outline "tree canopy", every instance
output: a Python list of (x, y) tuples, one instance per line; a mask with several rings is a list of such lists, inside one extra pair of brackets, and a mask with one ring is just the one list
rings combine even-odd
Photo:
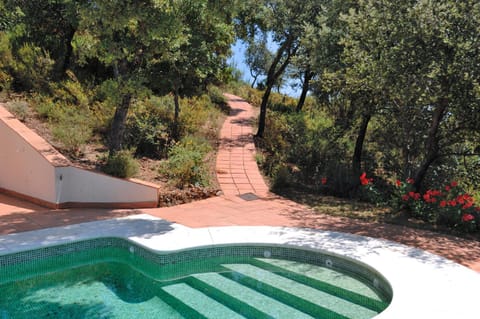
[[(61, 88), (70, 92), (84, 108), (89, 99), (68, 86), (95, 87), (97, 91), (91, 95), (105, 96), (105, 90), (116, 97), (111, 104), (112, 112), (107, 119), (109, 147), (113, 154), (124, 147), (124, 129), (132, 105), (144, 96), (157, 95), (173, 99), (175, 122), (179, 119), (181, 97), (200, 95), (212, 83), (219, 83), (229, 69), (226, 64), (232, 43), (238, 38), (248, 45), (246, 60), (251, 70), (254, 85), (258, 76), (266, 77), (262, 88), (257, 137), (259, 141), (281, 127), (288, 128), (284, 137), (292, 137), (286, 145), (296, 145), (288, 150), (299, 154), (282, 156), (282, 161), (305, 162), (303, 176), (318, 176), (328, 170), (342, 171), (337, 175), (354, 189), (359, 186), (358, 175), (365, 171), (381, 176), (413, 177), (416, 190), (458, 176), (469, 179), (471, 188), (480, 181), (479, 165), (480, 141), (480, 5), (476, 0), (408, 0), (404, 1), (382, 0), (307, 0), (216, 1), (210, 0), (103, 0), (93, 1), (47, 0), (41, 2), (0, 0), (0, 90), (45, 91), (53, 95)], [(294, 103), (295, 115), (288, 117), (289, 108), (277, 106), (287, 100), (272, 102), (272, 89), (287, 77), (294, 77), (302, 82), (300, 98)], [(269, 110), (283, 110), (285, 114), (269, 114)]]

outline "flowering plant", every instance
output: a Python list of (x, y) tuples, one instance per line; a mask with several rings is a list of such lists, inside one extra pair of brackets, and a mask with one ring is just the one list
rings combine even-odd
[(452, 181), (441, 189), (428, 189), (422, 194), (414, 191), (413, 186), (414, 180), (408, 179), (404, 182), (397, 180), (395, 183), (395, 188), (394, 197), (400, 198), (403, 205), (409, 209), (415, 217), (433, 223), (442, 224), (468, 232), (476, 230), (480, 220), (480, 207), (475, 206), (475, 201), (473, 197), (461, 189), (456, 181)]
[(361, 190), (363, 193), (362, 195), (370, 202), (374, 203), (378, 206), (386, 204), (385, 203), (383, 199), (383, 197), (380, 193), (375, 187), (373, 178), (368, 178), (366, 172), (364, 172), (359, 176), (360, 181), (360, 185), (362, 186)]

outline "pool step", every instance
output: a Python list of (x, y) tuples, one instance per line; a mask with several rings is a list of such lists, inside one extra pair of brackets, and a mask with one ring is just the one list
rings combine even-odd
[(176, 307), (180, 305), (179, 309), (183, 309), (182, 313), (188, 318), (203, 319), (216, 319), (220, 318), (239, 319), (245, 319), (245, 317), (233, 311), (227, 307), (185, 283), (179, 283), (177, 284), (169, 285), (162, 288), (165, 293), (169, 295), (168, 299), (174, 302)]
[(370, 288), (360, 281), (354, 281), (349, 277), (345, 279), (348, 276), (341, 275), (336, 271), (323, 267), (284, 260), (272, 259), (255, 259), (250, 262), (255, 266), (297, 282), (325, 292), (374, 311), (381, 312), (388, 306), (388, 302), (383, 300)]
[(281, 276), (250, 264), (223, 264), (224, 267), (233, 271), (224, 273), (223, 275), (263, 294), (274, 297), (286, 304), (303, 309), (311, 315), (318, 318), (347, 319), (345, 318), (365, 319), (374, 317), (378, 312), (372, 310), (325, 292)]
[(230, 308), (235, 310), (248, 318), (255, 319), (271, 318), (282, 319), (298, 319), (327, 318), (325, 317), (317, 317), (311, 316), (279, 301), (243, 285), (217, 273), (193, 274), (189, 279), (189, 284), (209, 295), (220, 300), (224, 304)]

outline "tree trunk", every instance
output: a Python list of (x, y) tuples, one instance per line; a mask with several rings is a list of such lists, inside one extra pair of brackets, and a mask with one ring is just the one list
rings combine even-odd
[(314, 73), (310, 71), (310, 68), (308, 67), (304, 74), (304, 79), (302, 87), (302, 91), (298, 102), (296, 108), (296, 112), (300, 112), (302, 109), (304, 105), (309, 88), (310, 80), (314, 77)]
[[(265, 92), (262, 98), (262, 101), (260, 109), (260, 114), (257, 133), (256, 137), (262, 138), (265, 130), (265, 126), (267, 107), (268, 102), (271, 91), (276, 82), (279, 77), (284, 71), (288, 65), (291, 57), (294, 55), (298, 47), (292, 49), (291, 47), (293, 44), (294, 39), (292, 37), (288, 37), (282, 45), (278, 50), (276, 55), (270, 67), (267, 75), (266, 88)], [(281, 60), (283, 55), (287, 50), (287, 56), (280, 66), (277, 71), (277, 67)]]
[(179, 116), (180, 112), (179, 95), (178, 89), (174, 89), (174, 109), (175, 107), (174, 114), (174, 121), (173, 134), (174, 139), (178, 140), (180, 135), (179, 128)]
[(65, 40), (66, 51), (64, 57), (62, 68), (62, 76), (70, 67), (71, 59), (73, 52), (73, 48), (72, 43), (76, 30), (73, 26), (70, 26), (69, 31)]
[(251, 88), (253, 89), (257, 79), (258, 75), (254, 76), (252, 75), (253, 80), (251, 84)]
[(357, 179), (357, 181), (361, 173), (361, 163), (363, 148), (364, 143), (371, 115), (370, 113), (363, 115), (357, 138), (356, 140), (354, 152), (352, 160), (352, 169), (353, 177)]
[(266, 123), (266, 119), (267, 105), (270, 94), (271, 94), (272, 86), (267, 86), (267, 87), (263, 96), (261, 105), (260, 110), (259, 118), (258, 129), (256, 136), (262, 138), (264, 133)]
[(417, 191), (420, 190), (421, 186), (429, 168), (439, 157), (439, 143), (440, 139), (438, 133), (440, 126), (442, 120), (446, 112), (448, 104), (448, 98), (442, 98), (437, 106), (434, 111), (425, 147), (425, 153), (426, 153), (424, 162), (420, 166), (415, 175), (414, 180), (414, 186)]
[(121, 104), (117, 106), (113, 120), (110, 132), (109, 143), (109, 147), (110, 155), (114, 154), (122, 149), (125, 130), (125, 125), (128, 112), (131, 102), (132, 96), (129, 92), (123, 95)]

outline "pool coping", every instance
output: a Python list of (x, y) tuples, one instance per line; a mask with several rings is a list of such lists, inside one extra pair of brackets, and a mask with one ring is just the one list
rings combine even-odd
[(301, 228), (263, 226), (237, 226), (198, 228), (194, 229), (145, 214), (126, 217), (44, 229), (0, 236), (0, 255), (101, 237), (116, 237), (126, 239), (157, 252), (166, 252), (218, 245), (243, 244), (266, 244), (296, 247), (339, 255), (366, 265), (374, 269), (387, 279), (393, 290), (393, 299), (389, 307), (374, 318), (378, 319), (395, 318), (479, 318), (475, 308), (480, 290), (480, 275), (472, 270), (444, 258), (425, 251), (389, 241), (344, 233)]

